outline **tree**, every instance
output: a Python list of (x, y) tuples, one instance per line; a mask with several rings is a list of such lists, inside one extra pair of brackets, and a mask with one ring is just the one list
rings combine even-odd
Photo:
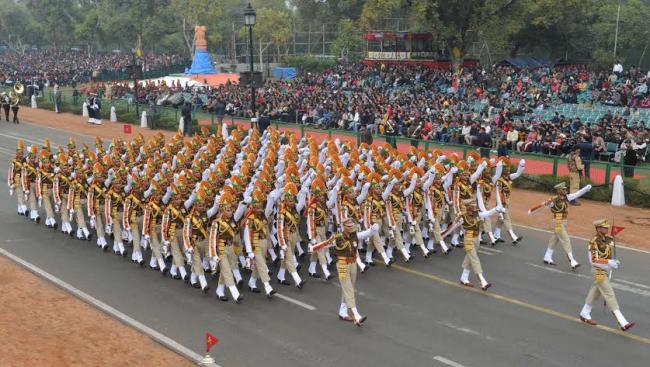
[(330, 47), (330, 52), (346, 59), (357, 59), (363, 50), (363, 45), (362, 32), (354, 21), (350, 19), (341, 19), (339, 23), (339, 28), (337, 36)]
[(50, 45), (55, 49), (60, 41), (70, 41), (73, 31), (72, 27), (77, 21), (74, 12), (76, 8), (73, 0), (26, 0), (26, 6), (32, 15), (36, 23), (40, 25), (41, 31), (50, 36)]
[[(260, 59), (267, 48), (272, 44), (276, 46), (276, 58), (280, 56), (282, 47), (286, 47), (284, 53), (288, 53), (287, 45), (291, 39), (292, 35), (292, 20), (289, 14), (285, 11), (266, 8), (257, 9), (256, 23), (253, 30), (254, 39), (254, 43), (259, 43)], [(239, 31), (240, 37), (247, 37), (248, 33), (248, 29), (244, 25)]]
[(10, 0), (0, 0), (0, 41), (6, 45), (11, 49), (21, 54), (24, 54), (29, 44), (33, 44), (36, 40), (37, 31), (36, 30), (37, 25), (30, 13), (23, 5)]
[(172, 0), (171, 7), (175, 18), (179, 20), (178, 25), (179, 31), (183, 37), (186, 49), (191, 59), (195, 49), (194, 38), (194, 27), (200, 25), (208, 27), (206, 35), (209, 46), (214, 45), (221, 40), (220, 26), (223, 20), (224, 13), (219, 1), (191, 0)]

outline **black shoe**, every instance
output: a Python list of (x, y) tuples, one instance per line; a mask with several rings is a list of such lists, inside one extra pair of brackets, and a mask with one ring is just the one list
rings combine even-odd
[(267, 295), (268, 298), (272, 298), (277, 292), (275, 289), (272, 289)]
[(367, 262), (364, 264), (368, 267), (369, 265), (369, 267), (373, 267), (375, 266), (374, 262)]
[(327, 276), (323, 279), (326, 281), (328, 281), (332, 279), (332, 275), (331, 274)]
[(235, 303), (239, 304), (244, 300), (243, 296), (240, 295), (235, 301)]
[(36, 218), (35, 221), (37, 224), (40, 224), (40, 216)]
[(174, 275), (171, 275), (172, 279), (179, 280), (181, 279), (181, 276), (178, 274)]
[(217, 297), (220, 301), (225, 302), (229, 301), (229, 298), (226, 296), (217, 296)]
[(161, 274), (164, 276), (166, 276), (169, 270), (167, 267), (161, 271)]
[(279, 280), (278, 278), (278, 282), (279, 284), (287, 286), (291, 284), (288, 281), (284, 280)]
[(197, 289), (201, 288), (200, 284), (197, 282), (193, 284), (190, 285), (194, 288)]
[(300, 280), (302, 281), (295, 286), (299, 289), (302, 289), (303, 287), (306, 283), (306, 281), (304, 280)]
[(203, 294), (207, 294), (210, 289), (209, 285), (208, 287), (207, 285), (206, 287), (201, 289), (201, 291)]
[(255, 287), (255, 288), (249, 286), (248, 288), (250, 292), (255, 293), (259, 293), (262, 292), (258, 289), (260, 288)]
[(241, 288), (241, 287), (243, 284), (243, 280), (240, 280), (237, 282), (236, 283), (237, 288)]
[(515, 245), (515, 246), (519, 244), (523, 238), (523, 236), (519, 236), (519, 237), (511, 243), (514, 245)]
[(301, 264), (297, 264), (296, 267), (296, 271), (298, 272), (300, 271), (302, 266)]
[(503, 239), (499, 238), (495, 240), (495, 243), (504, 243), (505, 241)]
[(309, 276), (313, 278), (321, 278), (320, 274), (316, 273), (309, 273)]

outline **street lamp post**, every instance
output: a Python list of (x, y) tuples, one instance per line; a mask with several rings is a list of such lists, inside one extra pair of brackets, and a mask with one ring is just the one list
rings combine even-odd
[(252, 29), (255, 24), (256, 18), (256, 12), (252, 7), (249, 2), (244, 12), (244, 24), (248, 27), (249, 31), (249, 51), (250, 79), (249, 79), (251, 90), (251, 108), (252, 114), (251, 121), (251, 125), (253, 125), (252, 118), (256, 117), (255, 89), (253, 77), (254, 71), (254, 64), (253, 60), (254, 50)]

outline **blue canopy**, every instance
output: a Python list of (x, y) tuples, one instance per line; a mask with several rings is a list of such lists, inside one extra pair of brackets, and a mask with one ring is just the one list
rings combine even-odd
[(209, 55), (207, 51), (196, 49), (195, 52), (191, 67), (185, 69), (185, 74), (216, 74), (216, 73)]
[(296, 75), (296, 69), (293, 67), (276, 67), (272, 69), (272, 74), (274, 78), (281, 79), (290, 80), (294, 78)]
[(527, 68), (532, 69), (551, 66), (551, 64), (549, 60), (543, 58), (525, 57), (518, 57), (512, 58), (505, 59), (498, 63), (498, 65), (510, 65), (517, 68)]

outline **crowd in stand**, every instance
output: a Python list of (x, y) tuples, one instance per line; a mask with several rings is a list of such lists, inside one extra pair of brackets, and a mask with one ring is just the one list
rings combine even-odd
[[(132, 58), (131, 53), (119, 53), (115, 52), (103, 53), (89, 53), (84, 51), (66, 50), (67, 51), (45, 49), (41, 50), (28, 50), (23, 54), (10, 49), (0, 50), (0, 84), (16, 81), (34, 81), (46, 84), (57, 84), (61, 86), (72, 86), (90, 81), (103, 72), (124, 72), (128, 65), (132, 64)], [(148, 53), (139, 58), (139, 64), (143, 66), (144, 71), (158, 69), (178, 64), (184, 61), (180, 55), (174, 54), (160, 54)]]

